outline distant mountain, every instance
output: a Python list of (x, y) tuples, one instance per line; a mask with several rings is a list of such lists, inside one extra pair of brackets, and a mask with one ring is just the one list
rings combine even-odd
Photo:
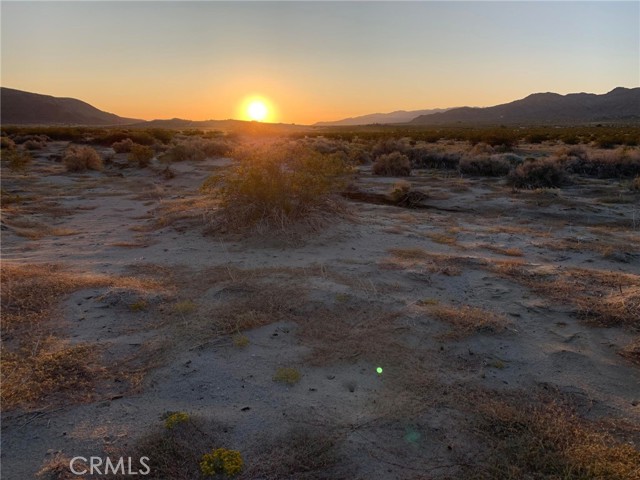
[(45, 125), (89, 125), (93, 126), (104, 125), (122, 125), (143, 121), (138, 119), (124, 118), (114, 114), (102, 111), (85, 102), (72, 98), (62, 98), (32, 93), (4, 87), (0, 87), (0, 120), (3, 125), (22, 125), (26, 124)]
[(421, 110), (407, 111), (401, 110), (388, 113), (377, 113), (343, 119), (344, 120), (320, 122), (315, 123), (314, 126), (351, 126), (377, 124), (384, 124), (407, 123), (419, 116), (424, 115), (447, 111), (447, 109), (428, 109), (426, 110)]
[(554, 93), (536, 93), (510, 103), (484, 108), (473, 108), (469, 107), (455, 108), (442, 113), (437, 113), (419, 116), (409, 123), (421, 125), (455, 124), (557, 124), (603, 122), (640, 122), (640, 87), (630, 89), (619, 87), (607, 93), (599, 95), (595, 94), (581, 93), (562, 95)]

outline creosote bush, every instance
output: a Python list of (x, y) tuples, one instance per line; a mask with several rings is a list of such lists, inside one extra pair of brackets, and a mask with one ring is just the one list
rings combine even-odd
[(509, 175), (508, 179), (510, 184), (516, 188), (530, 189), (545, 188), (558, 188), (568, 183), (568, 178), (566, 173), (561, 164), (553, 159), (545, 159), (529, 160), (529, 159), (514, 169)]
[(407, 156), (399, 152), (392, 152), (392, 153), (380, 155), (373, 164), (373, 172), (375, 175), (398, 176), (410, 176), (411, 172), (411, 162)]
[(147, 167), (153, 158), (154, 154), (153, 148), (146, 146), (135, 144), (133, 144), (130, 149), (130, 152), (128, 158), (129, 162), (136, 162), (141, 169)]
[(125, 138), (125, 139), (113, 143), (111, 146), (115, 152), (116, 153), (126, 153), (130, 152), (132, 147), (133, 147), (134, 143), (130, 138)]
[(68, 171), (73, 172), (79, 172), (89, 170), (94, 170), (101, 171), (103, 168), (103, 160), (96, 150), (87, 146), (73, 146), (68, 147), (64, 154), (63, 161)]
[(502, 155), (490, 155), (492, 156), (464, 157), (460, 160), (459, 167), (461, 173), (473, 175), (490, 176), (496, 177), (508, 175), (512, 167), (512, 165), (510, 161)]
[(269, 230), (285, 231), (290, 227), (299, 224), (316, 229), (342, 211), (342, 204), (335, 195), (343, 186), (347, 167), (338, 155), (324, 155), (297, 143), (239, 148), (232, 155), (239, 160), (238, 164), (208, 178), (201, 189), (216, 195), (220, 200), (220, 208), (215, 214), (213, 227), (224, 231)]

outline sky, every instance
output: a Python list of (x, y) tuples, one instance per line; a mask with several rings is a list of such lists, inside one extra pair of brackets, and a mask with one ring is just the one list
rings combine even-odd
[(211, 2), (109, 1), (59, 2), (1, 1), (1, 85), (47, 95), (78, 98), (101, 109), (127, 117), (149, 119), (178, 117), (192, 120), (246, 118), (247, 99), (259, 97), (268, 105), (268, 121), (305, 124), (379, 112), (463, 106), (487, 106), (509, 102), (536, 92), (576, 93), (605, 93), (616, 87), (640, 87), (640, 2), (583, 1), (487, 2), (483, 1), (357, 2)]

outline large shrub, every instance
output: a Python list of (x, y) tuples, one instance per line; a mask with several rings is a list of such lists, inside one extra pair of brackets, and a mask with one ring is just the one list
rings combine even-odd
[(382, 155), (377, 158), (373, 165), (373, 172), (375, 175), (398, 176), (410, 176), (411, 172), (411, 162), (407, 156), (397, 151), (391, 153)]
[(512, 154), (497, 154), (489, 156), (477, 156), (479, 157), (469, 156), (463, 157), (460, 161), (459, 166), (460, 172), (465, 174), (485, 176), (504, 176), (508, 175), (512, 168), (523, 162), (521, 158)]
[(94, 170), (101, 171), (103, 168), (103, 160), (96, 150), (87, 146), (69, 146), (63, 155), (63, 162), (69, 172), (76, 172), (90, 170)]
[(540, 188), (555, 188), (560, 187), (568, 183), (568, 177), (560, 162), (554, 159), (527, 159), (526, 161), (514, 169), (509, 175), (508, 179), (510, 184), (517, 188), (533, 189)]
[(136, 162), (141, 169), (147, 167), (153, 158), (154, 154), (154, 150), (150, 147), (136, 144), (132, 144), (128, 158), (129, 162)]
[(232, 231), (239, 231), (251, 229), (276, 229), (285, 230), (294, 224), (303, 223), (309, 226), (318, 226), (319, 221), (339, 211), (340, 205), (334, 194), (343, 186), (343, 177), (346, 170), (344, 163), (336, 155), (324, 155), (302, 145), (289, 143), (282, 145), (247, 147), (236, 150), (232, 156), (240, 161), (237, 165), (209, 178), (203, 186), (203, 190), (212, 192), (219, 198), (221, 203), (215, 219), (215, 226)]

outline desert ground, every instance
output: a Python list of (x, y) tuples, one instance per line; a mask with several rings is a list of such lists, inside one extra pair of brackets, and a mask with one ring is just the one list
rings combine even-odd
[[(2, 164), (3, 371), (2, 474), (6, 480), (80, 478), (67, 471), (71, 457), (150, 457), (150, 478), (203, 479), (201, 456), (219, 447), (240, 452), (243, 466), (236, 479), (351, 479), (564, 478), (640, 479), (640, 194), (631, 177), (607, 178), (575, 174), (560, 188), (514, 188), (505, 176), (466, 175), (458, 170), (413, 165), (410, 176), (373, 175), (372, 159), (353, 163), (331, 210), (298, 226), (240, 231), (214, 220), (220, 205), (215, 193), (201, 188), (206, 179), (231, 169), (240, 162), (232, 153), (166, 163), (157, 151), (144, 169), (108, 146), (94, 146), (105, 165), (99, 170), (69, 171), (62, 160), (71, 142), (47, 139), (31, 150), (32, 161), (25, 168)], [(514, 146), (511, 155), (540, 158), (566, 149), (559, 141)], [(429, 145), (441, 153), (480, 152), (465, 141), (440, 141)], [(298, 139), (319, 150), (338, 141)], [(587, 145), (590, 154), (612, 154)], [(626, 149), (637, 162), (638, 146)]]

